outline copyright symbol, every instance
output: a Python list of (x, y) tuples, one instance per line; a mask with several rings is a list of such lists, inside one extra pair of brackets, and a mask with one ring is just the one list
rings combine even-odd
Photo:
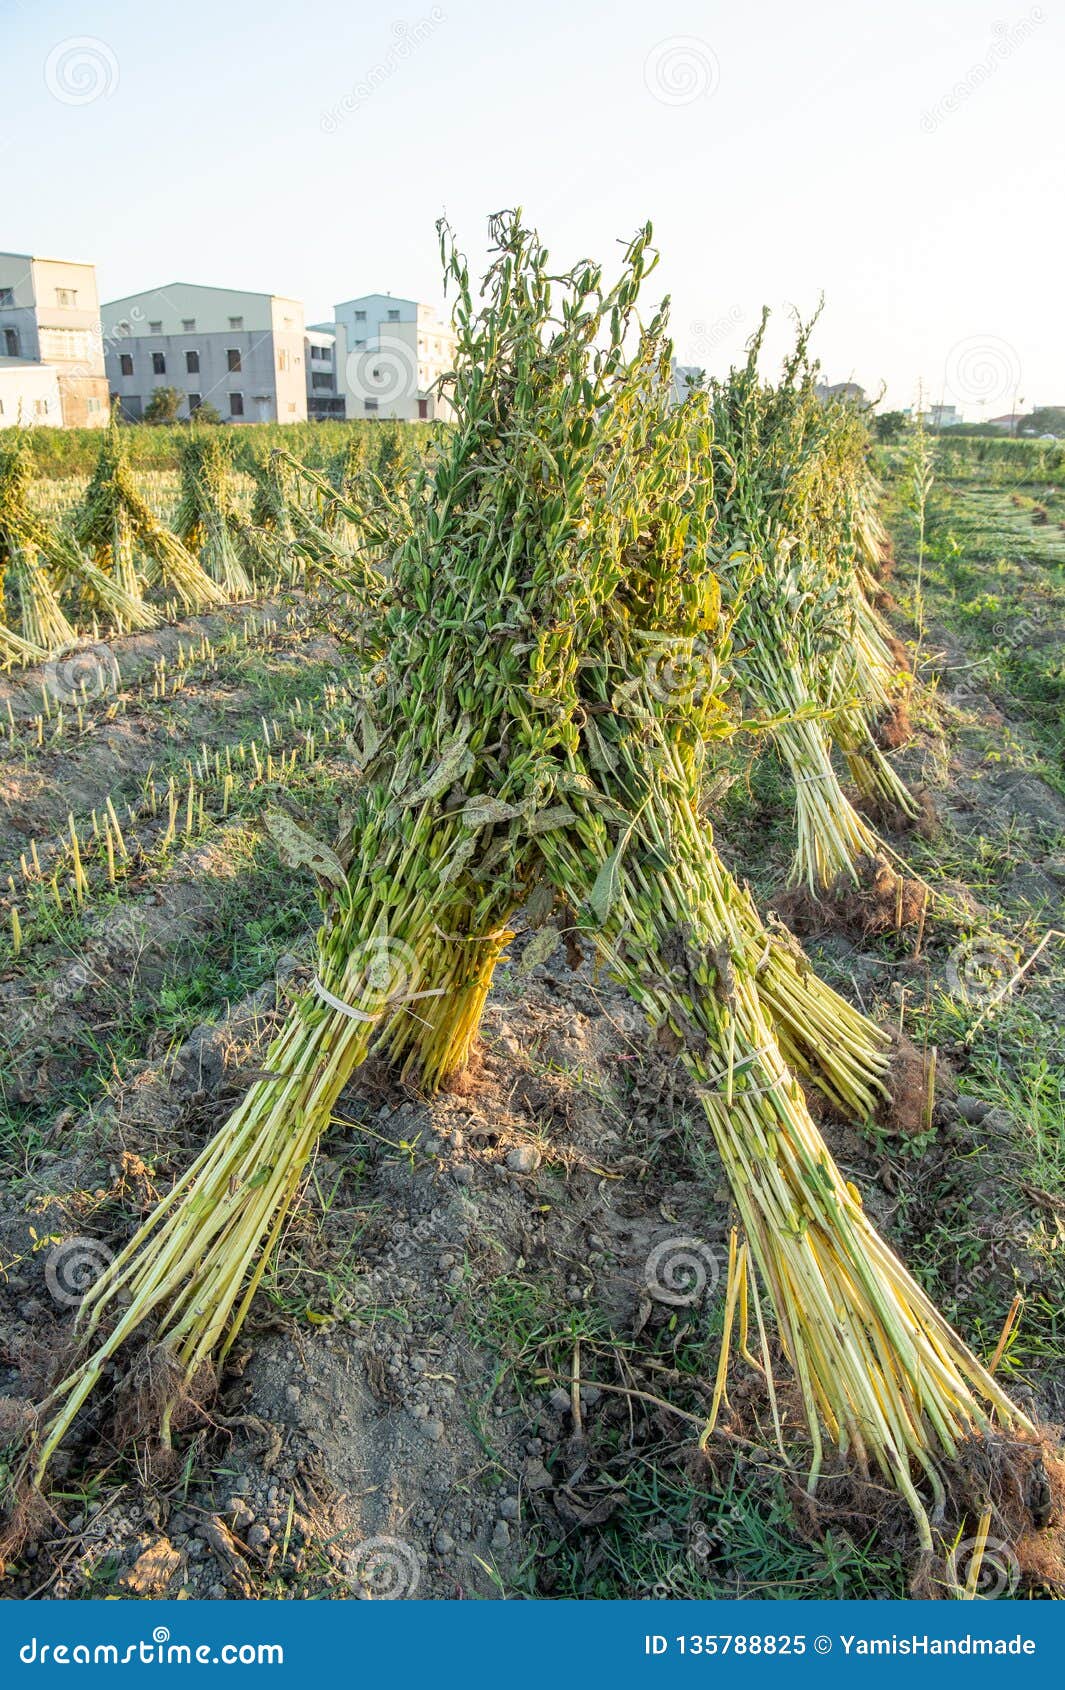
[(813, 1648), (816, 1653), (820, 1655), (825, 1655), (831, 1652), (832, 1648), (832, 1639), (826, 1635), (819, 1635), (814, 1640)]

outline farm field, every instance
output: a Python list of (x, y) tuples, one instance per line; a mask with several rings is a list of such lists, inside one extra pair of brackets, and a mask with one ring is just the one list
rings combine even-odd
[[(144, 1431), (160, 1392), (152, 1349), (135, 1352), (131, 1383), (109, 1359), (97, 1398), (51, 1461), (50, 1513), (10, 1556), (5, 1594), (81, 1599), (115, 1594), (347, 1598), (352, 1592), (440, 1597), (905, 1597), (921, 1575), (942, 1595), (967, 1578), (982, 1501), (931, 1576), (905, 1498), (832, 1458), (809, 1497), (810, 1437), (765, 1296), (733, 1349), (724, 1398), (714, 1388), (735, 1302), (736, 1199), (706, 1123), (703, 1091), (575, 923), (554, 951), (520, 908), (467, 1063), (429, 1096), (375, 1048), (342, 1088), (229, 1353), (176, 1404), (172, 1448), (161, 1452)], [(131, 633), (98, 627), (86, 655), (12, 668), (0, 680), (0, 1083), (0, 1359), (9, 1473), (86, 1285), (108, 1264), (270, 1067), (272, 1042), (314, 980), (319, 880), (296, 862), (278, 813), (319, 841), (344, 833), (368, 751), (358, 617), (338, 607), (335, 578), (363, 555), (349, 537), (320, 572), (285, 569), (275, 526), (270, 568), (237, 600)], [(891, 563), (879, 598), (917, 678), (888, 762), (919, 802), (908, 819), (867, 801), (886, 854), (854, 890), (795, 888), (796, 800), (788, 764), (742, 733), (721, 742), (714, 777), (714, 839), (724, 865), (796, 934), (818, 976), (893, 1038), (892, 1107), (859, 1124), (805, 1084), (809, 1112), (869, 1219), (1021, 1411), (1048, 1425), (1065, 1420), (1065, 1071), (1058, 1032), (1065, 1015), (1065, 777), (1062, 764), (1065, 494), (1052, 452), (993, 454), (952, 442), (921, 502), (903, 448), (880, 454)], [(972, 1575), (1038, 1595), (1060, 1594), (1060, 1566), (991, 1536)], [(91, 464), (45, 476), (37, 465), (32, 507), (66, 532), (90, 487)], [(132, 459), (142, 495), (168, 530), (178, 522), (181, 478), (160, 447), (155, 466)], [(238, 523), (254, 526), (256, 486), (243, 469), (231, 485)], [(325, 532), (314, 484), (298, 496)]]

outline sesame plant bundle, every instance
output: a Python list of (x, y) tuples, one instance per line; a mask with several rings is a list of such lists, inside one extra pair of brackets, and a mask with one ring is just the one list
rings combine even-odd
[[(35, 661), (70, 642), (74, 626), (55, 602), (62, 595), (109, 619), (116, 627), (134, 628), (151, 626), (155, 615), (145, 606), (139, 592), (129, 594), (122, 584), (99, 568), (67, 533), (39, 514), (30, 503), (32, 476), (27, 450), (20, 444), (4, 451), (0, 475), (0, 544), (9, 556), (23, 619), (25, 652), (17, 661)], [(31, 626), (37, 630), (32, 636), (26, 632)]]
[[(801, 1021), (815, 994), (789, 948), (762, 928), (751, 900), (724, 870), (700, 806), (713, 741), (734, 730), (717, 679), (736, 627), (720, 615), (717, 581), (704, 565), (716, 513), (706, 464), (707, 428), (690, 450), (691, 419), (669, 409), (669, 349), (661, 313), (639, 334), (634, 308), (652, 257), (647, 228), (630, 244), (620, 280), (608, 289), (593, 263), (553, 277), (542, 245), (509, 213), (493, 219), (494, 256), (477, 310), (464, 264), (442, 231), (448, 275), (458, 289), (455, 420), (373, 608), (359, 782), (337, 852), (279, 821), (289, 858), (313, 865), (325, 887), (315, 986), (293, 1010), (242, 1104), (89, 1293), (78, 1316), (79, 1355), (54, 1391), (35, 1469), (38, 1476), (118, 1348), (148, 1326), (167, 1357), (173, 1393), (187, 1387), (233, 1342), (346, 1079), (371, 1050), (386, 1053), (429, 1090), (465, 1061), (515, 909), (532, 899), (580, 910), (580, 924), (695, 1076), (820, 1450), (821, 1427), (844, 1452), (878, 1465), (925, 1520), (915, 1472), (939, 1495), (938, 1461), (996, 1413), (1009, 1425), (1020, 1418), (868, 1225), (857, 1196), (834, 1169), (780, 1042), (807, 1053), (841, 1035)], [(655, 683), (659, 658), (708, 641), (708, 684), (695, 705)]]
[[(630, 815), (624, 833), (611, 825), (598, 796), (572, 799), (582, 826), (549, 836), (556, 882), (582, 905), (582, 924), (615, 975), (644, 1010), (666, 1048), (674, 1049), (696, 1082), (759, 1275), (772, 1305), (780, 1341), (796, 1377), (813, 1451), (811, 1485), (825, 1460), (825, 1438), (862, 1470), (878, 1469), (911, 1505), (924, 1546), (931, 1549), (931, 1521), (944, 1512), (948, 1466), (971, 1438), (1032, 1431), (1007, 1394), (964, 1344), (870, 1224), (858, 1193), (836, 1167), (796, 1081), (765, 998), (749, 939), (746, 901), (719, 863), (699, 807), (700, 789), (652, 693), (630, 695), (597, 718), (597, 729), (617, 772), (605, 785)], [(604, 674), (603, 703), (610, 702), (610, 679)]]
[(21, 635), (11, 647), (0, 637), (0, 661), (28, 660), (18, 646), (24, 647), (30, 661), (59, 651), (74, 643), (78, 635), (64, 614), (48, 570), (46, 559), (38, 540), (36, 520), (30, 516), (28, 497), (30, 474), (26, 451), (18, 445), (13, 449), (0, 449), (0, 583), (6, 603), (12, 604)]
[(410, 506), (396, 504), (380, 484), (375, 487), (369, 473), (360, 486), (350, 484), (340, 490), (328, 477), (280, 448), (275, 450), (299, 491), (288, 506), (293, 530), (291, 546), (300, 561), (300, 567), (321, 573), (355, 597), (358, 603), (366, 592), (377, 593), (381, 584), (380, 571), (411, 532), (414, 520)]
[(876, 572), (890, 548), (879, 513), (881, 490), (868, 462), (868, 437), (864, 420), (854, 406), (832, 400), (822, 407), (829, 443), (829, 488), (839, 529), (838, 547), (851, 589), (853, 608), (850, 648), (852, 686), (831, 723), (833, 737), (861, 794), (892, 813), (913, 817), (918, 806), (878, 744), (878, 728), (885, 718), (895, 713), (913, 685), (907, 661), (875, 605), (878, 592)]
[(299, 578), (301, 566), (301, 550), (297, 543), (298, 536), (312, 524), (312, 518), (299, 505), (301, 489), (295, 461), (284, 451), (267, 449), (250, 453), (244, 464), (253, 482), (253, 493), (247, 532), (247, 549), (253, 575), (260, 587), (284, 583), (295, 586)]
[(124, 444), (116, 409), (104, 437), (94, 474), (75, 518), (74, 531), (78, 543), (93, 556), (98, 568), (116, 582), (129, 599), (139, 599), (150, 622), (134, 624), (145, 627), (158, 619), (141, 598), (142, 586), (141, 560), (145, 585), (161, 585), (188, 609), (197, 610), (226, 603), (225, 596), (176, 537), (156, 517), (137, 489)]
[(715, 555), (737, 604), (733, 681), (757, 713), (775, 722), (773, 742), (787, 768), (795, 791), (797, 846), (790, 878), (816, 891), (843, 875), (857, 879), (856, 861), (883, 849), (875, 831), (844, 793), (832, 760), (833, 733), (843, 719), (851, 757), (860, 765), (871, 744), (861, 713), (861, 680), (854, 663), (855, 591), (852, 548), (846, 525), (846, 502), (833, 458), (830, 425), (813, 389), (813, 372), (805, 360), (810, 325), (801, 326), (797, 344), (776, 387), (761, 381), (757, 366), (766, 324), (765, 314), (744, 366), (711, 388), (716, 452), (724, 464)]
[(222, 591), (226, 599), (237, 599), (252, 596), (253, 584), (242, 559), (246, 527), (239, 505), (231, 444), (216, 427), (192, 431), (179, 447), (180, 488), (174, 528), (187, 549), (197, 558), (203, 571)]

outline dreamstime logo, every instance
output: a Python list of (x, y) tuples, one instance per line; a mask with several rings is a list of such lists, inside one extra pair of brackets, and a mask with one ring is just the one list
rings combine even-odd
[(644, 1287), (653, 1300), (678, 1307), (692, 1306), (714, 1289), (720, 1276), (720, 1266), (717, 1255), (707, 1243), (695, 1237), (683, 1236), (666, 1239), (655, 1247), (647, 1259), (644, 1270)]
[(51, 696), (60, 704), (84, 704), (99, 698), (118, 687), (120, 678), (116, 656), (112, 648), (104, 643), (82, 647), (46, 665), (44, 672), (45, 683)]
[(354, 1005), (365, 1014), (376, 1015), (392, 1004), (399, 1004), (415, 995), (420, 974), (420, 967), (414, 951), (407, 943), (391, 936), (374, 936), (353, 947), (349, 964), (349, 978), (354, 978)]
[(336, 105), (321, 114), (320, 125), (323, 132), (330, 135), (337, 133), (345, 119), (359, 111), (382, 85), (387, 82), (446, 19), (446, 12), (435, 6), (429, 14), (410, 26), (403, 20), (396, 20), (392, 26), (393, 40), (383, 59), (375, 64)]
[(417, 360), (413, 349), (407, 342), (397, 338), (385, 336), (378, 339), (374, 348), (358, 348), (349, 353), (345, 363), (348, 390), (366, 399), (375, 400), (379, 410), (418, 392)]
[(993, 39), (985, 57), (970, 66), (965, 76), (956, 83), (948, 94), (944, 95), (922, 114), (921, 125), (926, 134), (931, 134), (993, 76), (1001, 64), (1010, 58), (1017, 49), (1028, 41), (1036, 29), (1045, 19), (1045, 14), (1039, 6), (1032, 8), (1026, 16), (1015, 23), (996, 22), (993, 29)]
[(954, 949), (948, 960), (946, 974), (952, 993), (971, 1004), (987, 1004), (1003, 994), (1017, 967), (1015, 948), (1006, 940), (993, 935), (970, 938)]
[(417, 1552), (403, 1540), (388, 1536), (376, 1536), (358, 1544), (346, 1563), (347, 1575), (365, 1598), (379, 1600), (400, 1600), (412, 1598), (420, 1582), (421, 1566)]
[(742, 308), (738, 303), (734, 303), (725, 314), (719, 317), (709, 324), (702, 320), (693, 321), (690, 325), (690, 331), (693, 337), (690, 343), (690, 357), (697, 359), (704, 358), (716, 351), (738, 326), (742, 319)]
[[(1020, 1577), (1020, 1567), (1018, 1559), (1009, 1546), (1000, 1540), (989, 1538), (984, 1542), (982, 1553), (979, 1538), (969, 1538), (959, 1543), (948, 1556), (948, 1573), (960, 1592), (970, 1594), (974, 1599), (993, 1600), (1014, 1595)], [(970, 1592), (969, 1585), (975, 1570), (975, 1584)]]
[[(953, 703), (961, 705), (985, 695), (994, 683), (999, 660), (993, 651), (980, 656), (951, 673), (950, 696)], [(1030, 613), (1009, 622), (996, 622), (991, 629), (992, 637), (1010, 652), (1015, 652), (1044, 634), (1049, 620), (1048, 613), (1042, 606), (1034, 606)]]
[(84, 1237), (74, 1237), (54, 1247), (49, 1253), (45, 1266), (45, 1278), (48, 1289), (55, 1302), (64, 1307), (78, 1306), (111, 1262), (113, 1254), (101, 1241)]
[(948, 355), (945, 370), (945, 386), (954, 399), (962, 403), (985, 405), (1014, 404), (1022, 380), (1020, 360), (1014, 347), (998, 336), (970, 336), (955, 344)]
[[(660, 1579), (650, 1588), (649, 1597), (654, 1600), (681, 1599), (699, 1593), (693, 1589), (693, 1581), (709, 1578), (711, 1572), (710, 1561), (728, 1547), (730, 1536), (723, 1516), (712, 1529), (699, 1521), (692, 1530), (684, 1560), (667, 1569)], [(744, 1518), (742, 1511), (734, 1504), (729, 1508), (728, 1521), (737, 1526)]]
[(100, 934), (87, 945), (80, 958), (60, 975), (53, 978), (41, 1000), (32, 1000), (0, 1020), (0, 1039), (11, 1054), (16, 1055), (27, 1040), (55, 1037), (54, 1019), (68, 1004), (93, 983), (106, 981), (113, 973), (114, 959), (124, 951), (131, 955), (148, 941), (144, 912), (134, 907), (116, 915), (108, 914)]
[(649, 52), (644, 63), (644, 82), (649, 93), (660, 103), (673, 106), (687, 105), (713, 94), (720, 83), (720, 65), (716, 54), (703, 39), (690, 36), (676, 36), (661, 40)]
[(53, 97), (65, 105), (82, 106), (112, 95), (119, 84), (119, 63), (114, 51), (107, 43), (95, 37), (85, 36), (66, 39), (52, 48), (45, 62), (44, 77), (46, 86)]

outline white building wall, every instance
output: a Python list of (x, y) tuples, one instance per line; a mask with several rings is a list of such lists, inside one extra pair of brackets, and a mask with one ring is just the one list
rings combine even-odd
[(429, 420), (451, 416), (450, 406), (435, 384), (453, 367), (455, 343), (453, 332), (427, 304), (383, 294), (370, 294), (336, 305), (338, 389), (344, 394), (348, 419), (371, 417), (406, 420)]
[(45, 364), (0, 358), (0, 428), (23, 427), (63, 427), (63, 418), (58, 376), (55, 369)]

